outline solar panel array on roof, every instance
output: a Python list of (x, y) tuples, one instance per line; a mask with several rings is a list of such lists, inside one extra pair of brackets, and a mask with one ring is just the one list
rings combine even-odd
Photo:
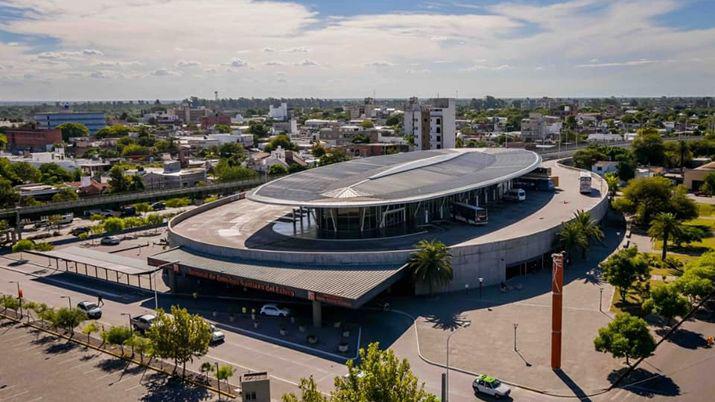
[(383, 205), (417, 201), (445, 196), (486, 186), (526, 174), (538, 166), (541, 161), (539, 154), (522, 149), (487, 148), (483, 149), (450, 149), (414, 152), (358, 159), (296, 173), (270, 182), (253, 191), (248, 198), (258, 202), (286, 205), (300, 205), (308, 207), (339, 207)]

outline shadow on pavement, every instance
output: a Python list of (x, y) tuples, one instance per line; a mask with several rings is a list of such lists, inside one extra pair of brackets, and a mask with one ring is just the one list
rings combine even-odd
[(488, 395), (480, 393), (475, 393), (474, 395), (477, 400), (486, 401), (513, 401), (514, 399), (510, 396), (502, 397), (498, 398)]
[[(666, 340), (681, 347), (689, 349), (695, 349), (707, 347), (707, 342), (703, 335), (699, 333), (685, 329), (679, 328)], [(656, 331), (657, 335), (663, 336), (668, 333), (669, 329), (667, 328), (663, 328)]]
[(563, 381), (580, 401), (589, 401), (591, 400), (586, 394), (580, 386), (570, 378), (570, 376), (560, 369), (553, 369), (554, 373)]
[[(680, 387), (669, 377), (640, 368), (637, 368), (630, 373), (618, 386), (640, 396), (648, 397), (661, 396), (676, 396), (680, 395)], [(610, 372), (608, 379), (611, 383), (615, 382), (629, 367), (624, 367)]]
[(193, 387), (185, 383), (178, 378), (174, 377), (167, 377), (158, 373), (154, 373), (149, 375), (145, 376), (145, 380), (146, 393), (141, 399), (141, 401), (149, 402), (168, 401), (197, 401), (211, 399), (212, 397), (211, 393), (204, 388)]
[(108, 358), (104, 359), (97, 364), (96, 367), (106, 372), (111, 372), (124, 369), (128, 366), (127, 362), (121, 359), (117, 358)]
[(44, 352), (50, 354), (62, 354), (74, 350), (78, 348), (78, 344), (69, 341), (64, 343), (55, 343), (45, 348)]

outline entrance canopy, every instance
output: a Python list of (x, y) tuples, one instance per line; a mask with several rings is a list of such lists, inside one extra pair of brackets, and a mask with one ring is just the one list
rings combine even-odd
[(164, 264), (175, 263), (165, 266), (167, 270), (173, 270), (175, 274), (191, 276), (287, 296), (322, 302), (329, 304), (352, 308), (358, 308), (386, 289), (400, 278), (405, 270), (405, 265), (360, 266), (340, 265), (332, 266), (294, 265), (248, 261), (229, 261), (178, 248), (149, 257), (148, 261), (150, 265), (157, 266)]

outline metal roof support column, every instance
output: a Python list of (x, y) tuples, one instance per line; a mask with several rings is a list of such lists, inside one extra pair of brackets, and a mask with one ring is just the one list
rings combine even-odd
[(299, 208), (300, 230), (302, 235), (304, 232), (303, 215), (303, 208), (301, 205)]
[(312, 302), (312, 310), (313, 326), (319, 329), (322, 325), (322, 306), (320, 301), (314, 300)]
[(295, 216), (296, 212), (294, 207), (292, 210), (292, 218), (293, 230), (293, 234), (295, 235), (297, 234), (296, 225)]

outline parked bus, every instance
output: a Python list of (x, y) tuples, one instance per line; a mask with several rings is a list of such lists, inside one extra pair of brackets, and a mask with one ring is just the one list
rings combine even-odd
[(592, 190), (592, 178), (590, 173), (588, 172), (582, 172), (584, 171), (580, 172), (579, 181), (580, 186), (579, 189), (580, 189), (580, 193), (585, 194), (590, 194)]
[(453, 218), (456, 220), (461, 220), (469, 224), (480, 225), (484, 225), (488, 223), (488, 217), (487, 210), (484, 208), (460, 202), (453, 202), (451, 205)]
[(553, 182), (551, 178), (547, 177), (522, 177), (514, 179), (513, 184), (519, 188), (528, 190), (543, 191), (553, 191), (555, 187)]

